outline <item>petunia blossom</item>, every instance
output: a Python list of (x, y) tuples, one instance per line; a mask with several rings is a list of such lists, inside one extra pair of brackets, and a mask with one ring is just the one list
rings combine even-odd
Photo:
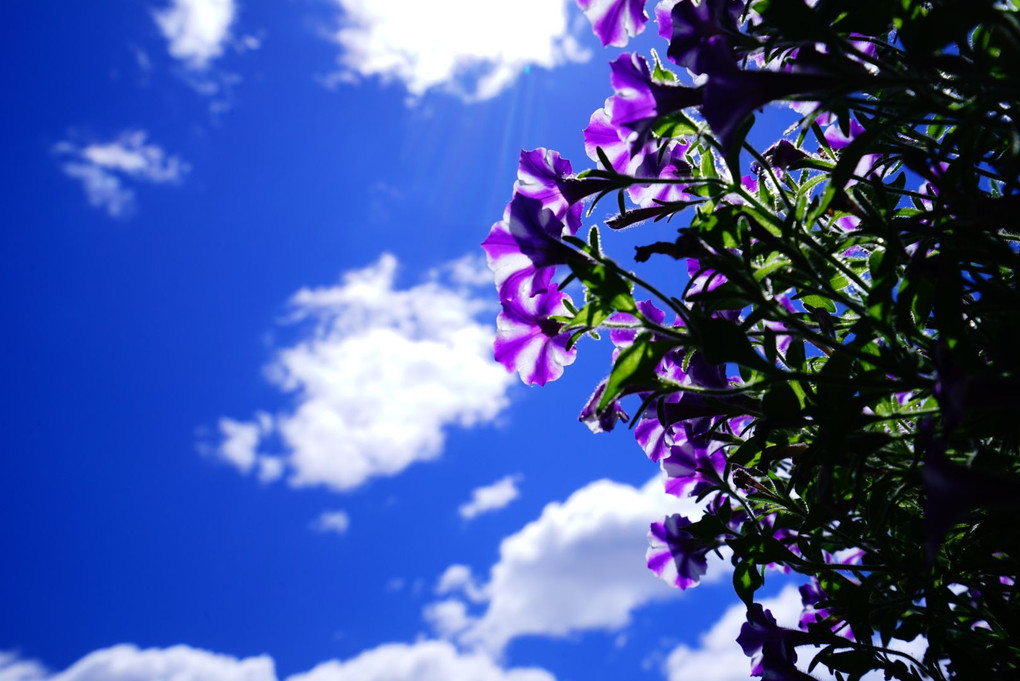
[(494, 224), (482, 245), (489, 266), (494, 272), (496, 285), (502, 302), (510, 302), (539, 293), (544, 287), (540, 280), (551, 273), (545, 271), (550, 267), (566, 263), (572, 251), (562, 242), (562, 236), (575, 234), (580, 227), (582, 206), (578, 205), (567, 208), (562, 218), (557, 216), (556, 211), (545, 207), (542, 200), (517, 193), (506, 208), (503, 219)]
[(646, 553), (646, 561), (650, 570), (666, 583), (684, 590), (697, 584), (707, 569), (707, 554), (711, 547), (691, 535), (686, 528), (692, 524), (690, 520), (680, 514), (673, 514), (662, 521), (651, 523), (648, 539), (650, 546)]
[(564, 366), (571, 364), (576, 356), (576, 348), (566, 349), (570, 334), (560, 332), (561, 324), (552, 319), (553, 316), (568, 314), (564, 302), (569, 297), (555, 286), (551, 286), (544, 291), (532, 297), (522, 297), (512, 302), (504, 302), (497, 318), (497, 332), (494, 348), (494, 358), (509, 370), (518, 372), (523, 382), (528, 385), (543, 385), (562, 376)]
[(752, 658), (752, 676), (762, 676), (765, 681), (814, 681), (812, 677), (798, 670), (795, 665), (797, 658), (795, 647), (798, 643), (807, 643), (810, 635), (794, 630), (779, 627), (771, 612), (756, 602), (748, 608), (747, 620), (742, 626), (737, 641), (745, 655)]
[(608, 383), (608, 377), (597, 385), (593, 393), (580, 412), (578, 420), (586, 425), (593, 434), (612, 431), (619, 420), (625, 423), (629, 420), (629, 415), (622, 407), (618, 399), (614, 399), (606, 409), (598, 412), (597, 407), (601, 400)]
[(537, 148), (531, 151), (521, 151), (517, 177), (514, 187), (515, 194), (539, 200), (544, 208), (550, 210), (560, 219), (567, 220), (568, 213), (579, 211), (572, 207), (587, 196), (612, 187), (612, 181), (594, 177), (581, 179), (573, 176), (570, 162), (560, 156), (558, 152), (544, 148)]
[(648, 18), (644, 10), (645, 0), (577, 0), (577, 4), (592, 24), (593, 31), (604, 46), (611, 45), (618, 47), (624, 47), (630, 38), (640, 34), (644, 29)]
[(675, 63), (685, 67), (697, 74), (705, 72), (700, 64), (700, 56), (705, 45), (710, 38), (717, 36), (725, 37), (737, 31), (737, 23), (746, 3), (741, 0), (702, 0), (697, 4), (691, 0), (663, 0), (656, 8), (655, 12), (659, 27), (659, 35), (669, 41), (667, 56)]
[(655, 120), (663, 116), (701, 103), (701, 90), (677, 85), (669, 85), (654, 81), (647, 61), (641, 55), (624, 53), (611, 63), (611, 81), (615, 94), (606, 102), (612, 126), (637, 133), (629, 138), (635, 146), (642, 147)]

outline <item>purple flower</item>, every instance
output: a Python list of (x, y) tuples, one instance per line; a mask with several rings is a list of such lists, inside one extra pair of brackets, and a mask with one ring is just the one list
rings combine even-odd
[(619, 173), (626, 173), (631, 158), (630, 151), (630, 145), (627, 141), (628, 132), (622, 136), (620, 130), (611, 123), (609, 112), (604, 108), (595, 111), (590, 118), (589, 126), (583, 130), (583, 136), (586, 153), (592, 161), (601, 162), (596, 150), (600, 147), (610, 161), (612, 167), (604, 170), (614, 170)]
[(571, 164), (556, 151), (543, 148), (538, 148), (531, 151), (521, 151), (517, 177), (514, 187), (515, 194), (539, 200), (544, 208), (551, 210), (559, 219), (566, 219), (571, 207), (587, 196), (612, 186), (612, 181), (598, 178), (579, 179), (572, 176)]
[(699, 64), (701, 52), (709, 39), (717, 36), (722, 37), (736, 33), (738, 19), (746, 3), (741, 0), (702, 0), (697, 5), (691, 0), (681, 0), (670, 8), (671, 0), (665, 0), (656, 7), (655, 13), (659, 26), (659, 35), (670, 42), (667, 55), (673, 62), (699, 74), (704, 72)]
[[(655, 324), (662, 325), (665, 319), (665, 313), (661, 310), (650, 300), (636, 302), (637, 308), (646, 319)], [(610, 338), (615, 347), (620, 348), (626, 347), (632, 344), (639, 330), (627, 328), (611, 328), (610, 333)], [(629, 313), (614, 312), (607, 321), (618, 323), (638, 323), (637, 317)]]
[(726, 283), (727, 279), (724, 275), (710, 268), (702, 267), (699, 260), (695, 258), (689, 258), (687, 264), (689, 283), (684, 297), (687, 298), (716, 290), (721, 286)]
[(658, 206), (665, 202), (689, 201), (691, 197), (687, 194), (685, 185), (675, 181), (678, 177), (690, 176), (691, 168), (684, 157), (690, 145), (673, 140), (669, 142), (665, 149), (660, 149), (660, 143), (655, 140), (649, 140), (645, 147), (637, 153), (628, 166), (628, 174), (634, 177), (663, 180), (674, 180), (670, 182), (644, 184), (635, 184), (627, 190), (632, 201), (639, 207), (648, 208)]
[(664, 488), (667, 493), (680, 497), (699, 494), (711, 486), (718, 484), (725, 468), (725, 458), (718, 443), (705, 434), (695, 435), (694, 421), (686, 421), (671, 427), (672, 441), (668, 455), (660, 460), (660, 467), (667, 477)]
[(636, 132), (637, 147), (643, 146), (652, 125), (659, 117), (701, 103), (701, 90), (697, 89), (654, 82), (646, 59), (637, 54), (624, 53), (611, 63), (611, 81), (615, 94), (606, 102), (612, 126)]
[(736, 63), (727, 40), (720, 36), (713, 36), (706, 41), (699, 54), (698, 65), (708, 77), (703, 94), (702, 114), (726, 149), (732, 148), (739, 128), (748, 115), (772, 101), (810, 92), (828, 90), (844, 91), (858, 89), (863, 83), (861, 74), (837, 73), (826, 69), (830, 64), (811, 51), (802, 50), (798, 58), (785, 67), (785, 72), (741, 70)]
[(507, 207), (502, 220), (494, 224), (482, 246), (486, 253), (488, 265), (495, 275), (495, 281), (502, 303), (511, 302), (540, 293), (547, 285), (552, 273), (550, 267), (566, 263), (572, 252), (561, 240), (564, 235), (574, 235), (580, 227), (582, 206), (578, 205), (568, 208), (562, 217), (558, 217), (555, 211), (545, 207), (542, 200), (517, 193)]
[(494, 348), (494, 358), (511, 372), (517, 371), (525, 384), (541, 386), (560, 377), (565, 366), (571, 364), (576, 356), (576, 348), (566, 349), (570, 334), (560, 332), (561, 324), (550, 317), (568, 314), (563, 301), (569, 297), (553, 285), (532, 297), (520, 297), (511, 302), (503, 302), (502, 311), (497, 318), (497, 332)]
[(748, 609), (746, 622), (741, 628), (737, 641), (746, 656), (752, 657), (752, 676), (763, 676), (764, 681), (813, 681), (810, 676), (798, 670), (795, 666), (797, 658), (795, 649), (796, 641), (808, 636), (800, 632), (779, 627), (771, 613), (758, 603), (753, 603)]
[(839, 150), (843, 149), (849, 145), (851, 141), (864, 131), (863, 126), (855, 119), (851, 118), (848, 132), (844, 133), (838, 124), (829, 125), (824, 131), (823, 135), (826, 141), (833, 150)]
[(700, 578), (707, 570), (707, 553), (710, 547), (694, 537), (685, 529), (693, 523), (685, 517), (677, 513), (667, 517), (661, 522), (652, 522), (648, 538), (650, 546), (646, 554), (646, 561), (650, 570), (667, 583), (683, 590), (697, 584)]
[(803, 609), (798, 625), (801, 630), (810, 631), (818, 629), (827, 630), (854, 641), (853, 632), (842, 619), (834, 616), (830, 609), (816, 607), (819, 603), (830, 600), (828, 596), (822, 589), (816, 577), (812, 577), (810, 582), (799, 587)]
[(629, 38), (637, 35), (643, 31), (648, 17), (644, 10), (645, 0), (577, 0), (577, 4), (591, 22), (594, 34), (599, 38), (603, 46), (610, 45), (621, 47), (626, 45)]
[(618, 420), (625, 423), (629, 420), (629, 416), (623, 409), (618, 399), (614, 399), (607, 409), (597, 412), (597, 406), (603, 395), (608, 382), (608, 377), (600, 382), (589, 399), (580, 412), (578, 419), (587, 426), (592, 433), (608, 432), (613, 430)]

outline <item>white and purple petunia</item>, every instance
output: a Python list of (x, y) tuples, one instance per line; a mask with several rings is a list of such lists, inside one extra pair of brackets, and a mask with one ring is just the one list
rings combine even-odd
[(648, 536), (649, 546), (646, 555), (646, 561), (650, 570), (667, 583), (683, 590), (696, 585), (707, 570), (707, 553), (710, 548), (690, 534), (686, 528), (692, 524), (690, 520), (678, 513), (667, 517), (661, 522), (652, 522)]
[[(701, 103), (701, 90), (653, 81), (651, 69), (643, 57), (635, 53), (624, 53), (610, 64), (611, 74), (610, 78), (615, 94), (607, 100), (606, 107), (612, 125), (621, 130), (622, 136), (630, 141), (632, 145), (640, 148), (648, 138), (652, 124), (662, 116)], [(622, 131), (630, 131), (633, 135)]]
[(570, 298), (556, 286), (551, 285), (537, 295), (503, 303), (501, 312), (497, 318), (497, 332), (494, 348), (494, 358), (510, 371), (518, 373), (525, 384), (541, 386), (562, 376), (564, 366), (571, 364), (576, 356), (576, 348), (567, 349), (570, 333), (560, 333), (561, 324), (550, 318), (557, 315), (565, 315), (569, 312), (563, 302)]
[(545, 286), (540, 281), (549, 268), (565, 263), (570, 251), (562, 242), (563, 235), (575, 235), (580, 226), (582, 206), (578, 205), (563, 209), (562, 218), (556, 214), (560, 207), (555, 201), (551, 210), (543, 200), (517, 193), (506, 208), (503, 219), (494, 224), (482, 245), (489, 266), (493, 271), (501, 302), (510, 302), (540, 293)]
[(657, 5), (655, 12), (659, 29), (659, 35), (669, 41), (667, 55), (673, 62), (699, 74), (705, 72), (699, 62), (702, 50), (709, 39), (716, 36), (725, 37), (737, 32), (737, 23), (746, 3), (741, 0), (703, 0), (696, 4), (691, 0), (664, 0)]
[(648, 18), (644, 8), (646, 0), (577, 0), (578, 5), (592, 25), (593, 32), (604, 46), (610, 45), (618, 47), (624, 47), (630, 38), (640, 34), (644, 29)]

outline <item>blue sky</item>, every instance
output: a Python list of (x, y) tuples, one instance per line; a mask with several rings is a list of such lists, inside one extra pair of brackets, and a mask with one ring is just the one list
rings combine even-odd
[[(5, 444), (0, 458), (0, 681), (747, 679), (748, 661), (732, 641), (743, 619), (724, 564), (712, 564), (706, 583), (681, 595), (652, 576), (643, 565), (648, 523), (692, 503), (664, 497), (654, 468), (626, 430), (594, 436), (576, 418), (610, 360), (605, 346), (583, 343), (576, 363), (545, 389), (528, 389), (491, 359), (496, 297), (478, 245), (509, 199), (520, 149), (550, 147), (586, 167), (581, 131), (609, 92), (607, 63), (618, 51), (602, 49), (572, 2), (371, 2), (369, 0), (12, 0), (4, 4), (0, 70), (5, 90), (4, 263), (1, 288), (7, 323), (0, 346), (8, 359), (2, 409)], [(766, 593), (781, 621), (799, 615), (799, 598), (775, 578)], [(629, 239), (655, 241), (674, 227), (655, 225)]]

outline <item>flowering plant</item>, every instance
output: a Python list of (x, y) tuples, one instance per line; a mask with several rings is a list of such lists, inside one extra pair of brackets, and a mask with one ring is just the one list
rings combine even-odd
[[(797, 647), (810, 646), (811, 661), (848, 680), (878, 669), (889, 679), (1020, 679), (1020, 599), (1014, 586), (1020, 569), (1020, 428), (1020, 287), (1020, 3), (994, 0), (662, 0), (653, 10), (668, 62), (624, 52), (610, 64), (611, 95), (583, 132), (593, 168), (577, 173), (556, 151), (522, 151), (513, 198), (483, 243), (503, 307), (497, 322), (496, 359), (531, 385), (559, 378), (583, 337), (608, 333), (613, 346), (611, 369), (580, 413), (596, 433), (631, 419), (620, 401), (631, 400), (635, 439), (665, 474), (667, 492), (703, 500), (701, 517), (671, 516), (651, 525), (648, 566), (681, 590), (695, 585), (707, 569), (706, 556), (727, 547), (734, 567), (733, 585), (749, 612), (738, 642), (764, 679), (811, 679), (797, 663)], [(610, 232), (672, 219), (677, 238), (638, 246), (632, 268), (607, 255), (598, 224), (579, 235), (599, 201), (611, 195), (619, 211), (604, 221)], [(644, 0), (577, 0), (604, 45), (623, 46), (648, 24)], [(754, 598), (770, 569), (806, 576), (800, 629), (782, 629)], [(756, 112), (782, 102), (799, 116), (780, 138), (759, 151)], [(654, 259), (672, 266), (665, 284), (638, 274), (635, 267)], [(903, 644), (924, 636), (924, 654), (907, 653)], [(584, 287), (576, 303), (563, 289), (574, 280)]]

